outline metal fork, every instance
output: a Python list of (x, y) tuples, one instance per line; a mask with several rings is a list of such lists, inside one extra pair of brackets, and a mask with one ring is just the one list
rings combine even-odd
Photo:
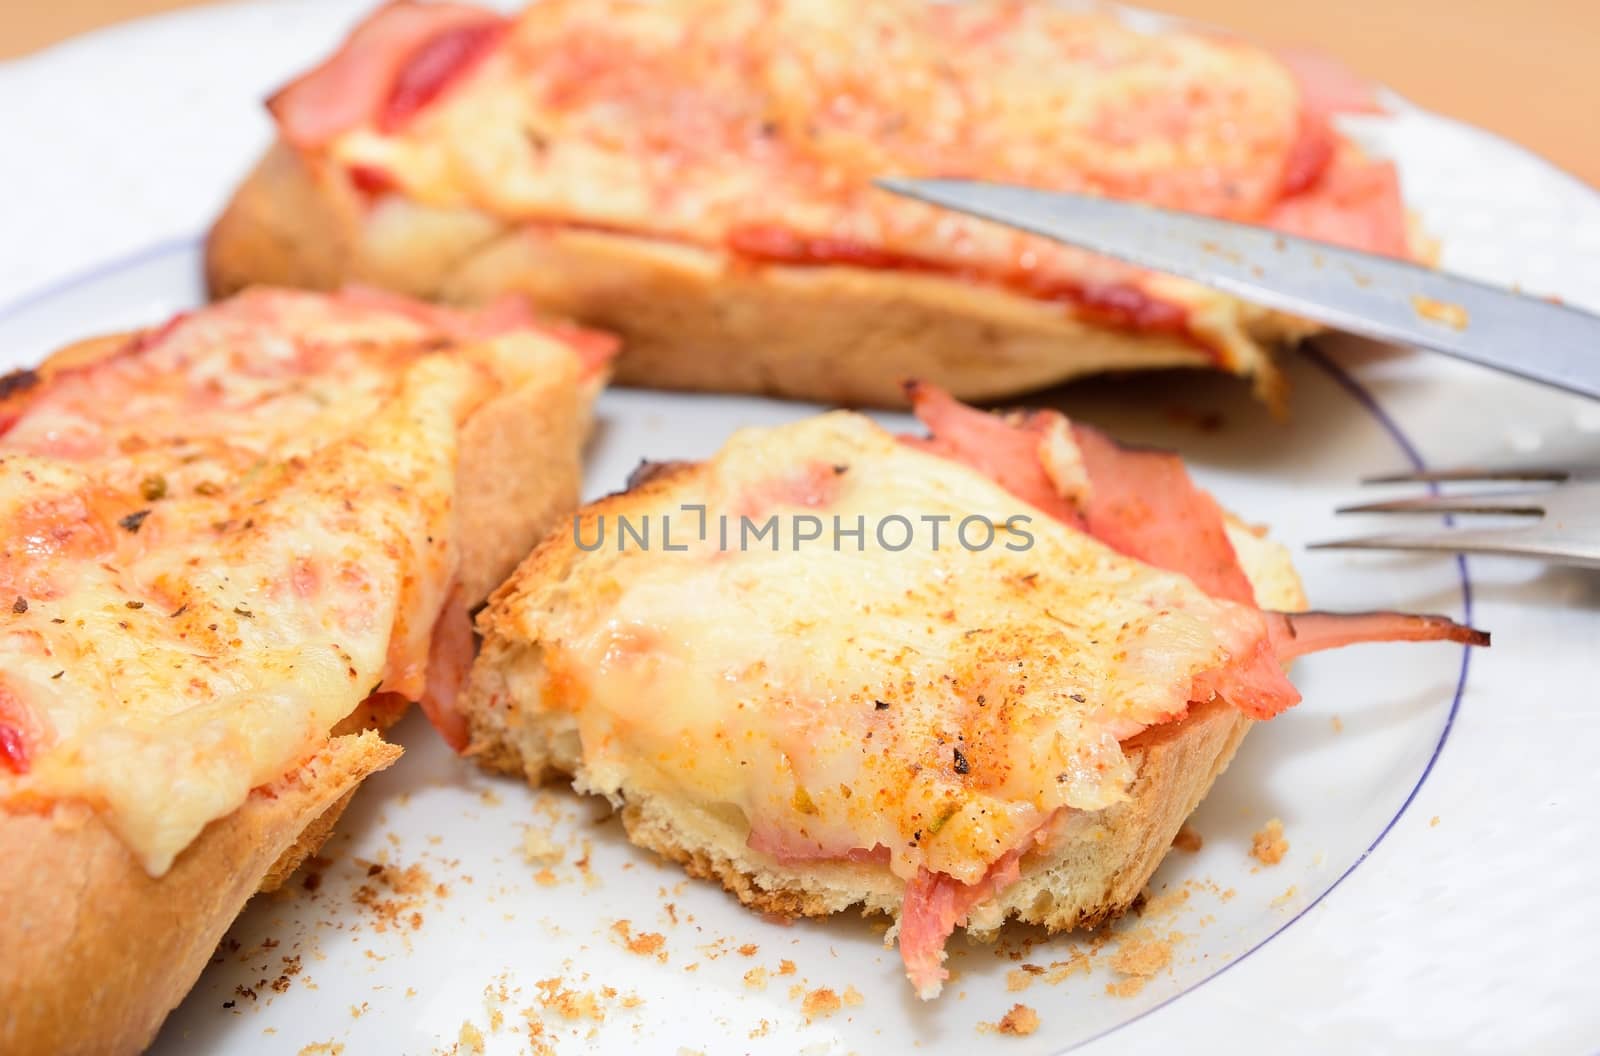
[[(1600, 568), (1600, 466), (1574, 467), (1549, 466), (1512, 468), (1479, 467), (1421, 471), (1366, 478), (1364, 484), (1415, 483), (1430, 485), (1433, 495), (1340, 507), (1339, 513), (1401, 513), (1447, 515), (1496, 515), (1532, 518), (1524, 523), (1486, 528), (1456, 528), (1435, 532), (1385, 534), (1314, 544), (1310, 549), (1372, 549), (1487, 554), (1526, 557), (1583, 567)], [(1439, 493), (1439, 483), (1531, 483), (1554, 485), (1546, 488), (1466, 493)]]

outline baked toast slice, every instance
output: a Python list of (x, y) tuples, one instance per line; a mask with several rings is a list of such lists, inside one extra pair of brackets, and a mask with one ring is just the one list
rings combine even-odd
[(1130, 198), (1403, 256), (1414, 252), (1393, 166), (1365, 155), (1329, 119), (1338, 109), (1371, 104), (1356, 79), (1309, 75), (1271, 50), (1197, 31), (1138, 32), (1105, 13), (990, 1), (949, 6), (894, 0), (863, 10), (848, 0), (788, 0), (762, 8), (679, 0), (658, 4), (546, 0), (511, 16), (459, 4), (389, 3), (361, 22), (336, 52), (270, 99), (279, 138), (238, 190), (207, 240), (206, 278), (217, 296), (260, 282), (327, 288), (355, 280), (430, 299), (473, 304), (513, 290), (547, 309), (623, 335), (616, 380), (641, 387), (764, 393), (845, 405), (904, 406), (902, 378), (918, 376), (966, 400), (994, 400), (1097, 372), (1173, 367), (1213, 368), (1245, 376), (1275, 406), (1285, 397), (1272, 352), (1311, 331), (1307, 323), (1199, 286), (897, 198), (871, 186), (881, 175), (963, 177)]
[(910, 980), (925, 998), (939, 993), (944, 942), (956, 926), (984, 935), (1012, 918), (1060, 930), (1106, 921), (1130, 905), (1253, 723), (1297, 701), (1283, 666), (1298, 653), (1362, 639), (1472, 637), (1440, 618), (1383, 616), (1358, 624), (1303, 610), (1305, 597), (1285, 550), (1221, 512), (1171, 455), (1126, 451), (1049, 411), (1011, 420), (979, 414), (924, 386), (912, 394), (934, 438), (896, 438), (861, 416), (841, 411), (770, 430), (742, 430), (710, 461), (648, 467), (629, 490), (594, 503), (531, 554), (478, 620), (485, 641), (461, 703), (473, 752), (486, 767), (540, 781), (568, 774), (577, 790), (609, 797), (632, 838), (765, 911), (814, 917), (856, 906), (893, 916)]
[(89, 339), (0, 382), (0, 744), (0, 895), (6, 905), (0, 944), (0, 1049), (8, 1053), (127, 1053), (142, 1050), (197, 977), (250, 895), (279, 885), (326, 837), (360, 782), (401, 754), (377, 734), (418, 697), (429, 697), (471, 658), (460, 649), (468, 612), (575, 503), (591, 402), (604, 378), (604, 338), (546, 331), (519, 307), (451, 314), (386, 294), (320, 295), (257, 290), (146, 331)]

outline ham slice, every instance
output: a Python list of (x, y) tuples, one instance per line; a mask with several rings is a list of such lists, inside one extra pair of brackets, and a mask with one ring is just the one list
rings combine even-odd
[(1442, 616), (1387, 612), (1347, 613), (1308, 612), (1298, 613), (1268, 612), (1266, 616), (1273, 651), (1282, 662), (1313, 652), (1356, 644), (1380, 641), (1431, 641), (1444, 640), (1470, 646), (1489, 646), (1490, 634), (1457, 623)]
[[(1120, 552), (1154, 566), (1183, 573), (1210, 596), (1254, 606), (1255, 594), (1227, 535), (1224, 514), (1212, 495), (1194, 485), (1179, 455), (1164, 451), (1123, 449), (1096, 429), (1074, 424), (1071, 432), (1080, 452), (1090, 483), (1083, 515), (1088, 532)], [(1036, 412), (1041, 418), (1054, 412)]]
[(1000, 485), (1004, 489), (1064, 523), (1083, 530), (1085, 520), (1074, 505), (1059, 490), (1046, 471), (1039, 449), (1046, 436), (1047, 419), (1034, 413), (1016, 423), (963, 404), (938, 387), (913, 380), (904, 386), (915, 415), (930, 431), (928, 438), (900, 437), (908, 445), (965, 464)]
[(490, 51), (505, 33), (506, 25), (501, 21), (485, 20), (447, 27), (435, 33), (415, 49), (400, 68), (391, 85), (389, 93), (378, 113), (376, 123), (379, 131), (388, 134), (396, 131), (443, 92), (452, 81)]
[(1368, 158), (1338, 135), (1331, 121), (1338, 114), (1371, 114), (1381, 112), (1371, 83), (1325, 55), (1313, 51), (1282, 49), (1275, 53), (1295, 77), (1303, 98), (1299, 136), (1286, 161), (1280, 199), (1266, 212), (1265, 225), (1286, 233), (1398, 258), (1410, 257), (1407, 226), (1397, 173), (1392, 163)]
[(766, 854), (787, 865), (819, 861), (845, 861), (863, 864), (869, 863), (887, 866), (890, 861), (889, 849), (880, 844), (870, 848), (849, 846), (839, 847), (830, 846), (784, 827), (770, 824), (753, 824), (746, 845), (756, 851)]
[(1337, 134), (1332, 119), (1339, 114), (1372, 114), (1381, 112), (1372, 83), (1325, 55), (1308, 50), (1280, 49), (1275, 54), (1294, 76), (1303, 98), (1298, 135), (1285, 160), (1279, 199), (1268, 209), (1261, 223), (1285, 233), (1403, 259), (1410, 257), (1406, 219), (1397, 172), (1391, 163), (1367, 157)]
[(1328, 116), (1344, 113), (1355, 114), (1373, 114), (1383, 112), (1377, 100), (1373, 83), (1326, 54), (1314, 50), (1295, 48), (1277, 48), (1274, 53), (1293, 75), (1301, 91), (1305, 108), (1313, 113)]
[[(1125, 449), (1090, 427), (1070, 425), (1089, 484), (1069, 501), (1052, 480), (1041, 457), (1041, 438), (1068, 423), (1057, 411), (1040, 411), (1004, 418), (969, 408), (933, 386), (912, 383), (907, 389), (916, 414), (933, 436), (907, 441), (917, 447), (961, 462), (990, 477), (1013, 494), (1144, 563), (1184, 574), (1212, 596), (1255, 609), (1254, 593), (1227, 536), (1225, 516), (1214, 498), (1193, 483), (1178, 455)], [(1259, 612), (1262, 632), (1246, 653), (1195, 680), (1190, 698), (1200, 702), (1219, 694), (1251, 718), (1270, 719), (1301, 699), (1285, 673), (1284, 663), (1307, 653), (1364, 642), (1445, 640), (1471, 645), (1488, 646), (1489, 635), (1442, 617), (1383, 612), (1356, 614)], [(922, 869), (906, 888), (900, 921), (899, 945), (909, 978), (923, 998), (935, 997), (948, 973), (943, 967), (945, 942), (976, 906), (1000, 893), (1020, 878), (1020, 857), (1048, 831), (1042, 827), (994, 862), (979, 884), (965, 885), (950, 876)]]
[(1406, 218), (1396, 168), (1389, 162), (1364, 157), (1354, 147), (1343, 146), (1314, 182), (1303, 191), (1277, 202), (1265, 219), (1265, 225), (1289, 234), (1406, 260), (1410, 255)]
[(914, 382), (906, 387), (916, 415), (933, 435), (907, 442), (970, 466), (1017, 496), (1072, 527), (1084, 530), (1120, 552), (1154, 566), (1183, 573), (1212, 596), (1254, 605), (1254, 594), (1226, 535), (1221, 509), (1209, 494), (1194, 486), (1179, 456), (1167, 452), (1127, 450), (1092, 428), (1072, 424), (1068, 431), (1080, 454), (1091, 487), (1071, 502), (1047, 473), (1039, 448), (1055, 422), (1065, 423), (1065, 417), (1054, 411), (1034, 411), (1011, 420), (966, 406), (935, 386)]
[(899, 924), (898, 944), (909, 978), (920, 997), (926, 1000), (937, 996), (949, 973), (943, 966), (946, 942), (957, 926), (964, 923), (973, 907), (993, 897), (1020, 879), (1020, 859), (1030, 841), (1025, 841), (995, 862), (977, 884), (964, 884), (948, 875), (921, 868), (906, 887)]
[(441, 93), (448, 83), (488, 51), (508, 22), (500, 15), (471, 5), (452, 3), (428, 4), (397, 0), (381, 7), (360, 23), (331, 58), (275, 93), (267, 102), (285, 141), (300, 149), (319, 149), (344, 132), (372, 121), (391, 131)]
[(28, 740), (24, 732), (28, 717), (21, 704), (4, 685), (0, 683), (0, 761), (15, 774), (26, 774), (30, 768), (31, 758)]
[(31, 767), (33, 757), (41, 750), (48, 748), (53, 740), (53, 732), (46, 726), (42, 716), (29, 706), (24, 699), (0, 680), (0, 765), (16, 774), (26, 774)]
[(476, 650), (471, 618), (458, 590), (453, 588), (436, 621), (431, 636), (426, 671), (425, 688), (419, 702), (427, 718), (454, 750), (461, 753), (467, 747), (470, 734), (467, 719), (457, 705), (460, 689), (464, 684)]
[[(1254, 593), (1227, 536), (1224, 514), (1212, 496), (1194, 484), (1180, 458), (1172, 453), (1124, 449), (1091, 427), (1070, 425), (1089, 483), (1070, 503), (1051, 480), (1040, 457), (1039, 438), (1068, 423), (1057, 411), (1037, 411), (1008, 419), (969, 408), (931, 385), (908, 385), (914, 412), (934, 435), (912, 443), (977, 469), (1017, 496), (1126, 555), (1150, 565), (1183, 574), (1211, 596), (1255, 608)], [(1252, 718), (1267, 719), (1298, 703), (1300, 696), (1284, 672), (1284, 663), (1306, 653), (1366, 642), (1443, 640), (1487, 646), (1489, 636), (1443, 617), (1394, 613), (1310, 614), (1262, 613), (1261, 632), (1252, 648), (1194, 682), (1190, 699), (1201, 702), (1219, 694)]]

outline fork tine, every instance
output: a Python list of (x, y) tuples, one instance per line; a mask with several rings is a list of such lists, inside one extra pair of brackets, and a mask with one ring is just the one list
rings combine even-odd
[(1536, 482), (1559, 483), (1574, 477), (1572, 468), (1554, 467), (1517, 467), (1513, 468), (1465, 467), (1408, 471), (1362, 478), (1362, 483), (1367, 485), (1402, 483), (1441, 483), (1474, 481), (1495, 482)]
[(1495, 493), (1449, 494), (1429, 495), (1339, 507), (1337, 513), (1374, 513), (1495, 514), (1541, 516), (1547, 511), (1543, 498), (1549, 492), (1533, 491), (1504, 491)]
[(1508, 528), (1455, 530), (1435, 532), (1385, 534), (1311, 544), (1307, 549), (1320, 550), (1343, 549), (1392, 550), (1443, 553), (1470, 553), (1541, 558), (1568, 564), (1600, 568), (1600, 542), (1567, 538), (1540, 530), (1538, 524)]

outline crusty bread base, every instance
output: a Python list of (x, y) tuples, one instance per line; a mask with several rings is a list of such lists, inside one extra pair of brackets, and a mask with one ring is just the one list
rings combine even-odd
[(212, 295), (223, 296), (255, 282), (329, 289), (350, 281), (383, 285), (418, 297), (473, 303), (510, 291), (524, 292), (544, 309), (617, 332), (625, 339), (615, 376), (618, 383), (655, 388), (770, 394), (834, 404), (903, 407), (902, 381), (914, 376), (969, 401), (987, 401), (1039, 389), (1089, 373), (1164, 367), (1219, 367), (1250, 378), (1268, 403), (1281, 406), (1283, 381), (1266, 349), (1310, 333), (1310, 325), (1218, 295), (1193, 316), (1193, 325), (1216, 352), (1179, 337), (1104, 328), (1073, 319), (1062, 306), (956, 278), (904, 271), (833, 266), (755, 266), (703, 248), (642, 237), (562, 227), (507, 229), (477, 211), (427, 208), (392, 197), (369, 210), (343, 174), (324, 170), (279, 143), (259, 163), (213, 228), (206, 247), (206, 276)]
[[(309, 762), (266, 789), (258, 790), (235, 812), (210, 824), (161, 878), (149, 877), (105, 824), (86, 808), (64, 804), (47, 813), (0, 813), (0, 951), (0, 1047), (5, 1055), (138, 1052), (150, 1042), (167, 1014), (193, 986), (219, 941), (252, 894), (277, 888), (325, 841), (363, 778), (395, 761), (402, 750), (363, 730), (384, 729), (402, 716), (405, 707), (382, 695), (365, 702), (330, 732), (330, 740)], [(577, 501), (591, 403), (602, 379), (581, 379), (575, 357), (552, 357), (548, 369), (483, 404), (463, 426), (457, 472), (457, 522), (464, 526), (457, 583), (474, 606)], [(124, 347), (129, 335), (107, 335), (65, 347), (39, 368), (40, 377), (112, 354)]]
[(0, 1050), (8, 1054), (127, 1053), (142, 1049), (200, 974), (220, 938), (274, 861), (303, 836), (308, 824), (350, 794), (364, 777), (391, 764), (402, 752), (372, 732), (333, 739), (309, 761), (278, 782), (252, 794), (244, 806), (209, 825), (163, 877), (151, 878), (113, 832), (90, 810), (59, 805), (51, 814), (0, 814), (0, 901), (7, 909), (0, 921), (0, 995)]
[[(1194, 707), (1181, 722), (1149, 730), (1123, 744), (1136, 773), (1125, 801), (1101, 812), (1075, 814), (1053, 846), (1024, 856), (1020, 881), (973, 909), (965, 925), (969, 933), (985, 937), (1013, 918), (1055, 931), (1095, 926), (1122, 913), (1133, 903), (1170, 848), (1179, 828), (1230, 762), (1252, 721), (1221, 700)], [(785, 916), (821, 916), (855, 907), (899, 917), (905, 884), (884, 867), (865, 863), (808, 862), (796, 869), (747, 847), (747, 827), (741, 819), (626, 785), (621, 788), (621, 818), (631, 840), (683, 865), (690, 875), (717, 881), (747, 905)], [(522, 688), (539, 684), (537, 647), (516, 639), (515, 616), (503, 614), (492, 626), (465, 702), (472, 728), (473, 751), (485, 769), (524, 775), (535, 784), (555, 774), (571, 774), (579, 791), (588, 791), (576, 721), (570, 713), (517, 707)], [(1229, 535), (1263, 606), (1289, 612), (1305, 608), (1303, 591), (1285, 550), (1230, 518)], [(535, 568), (533, 558), (522, 574), (559, 575), (560, 569)], [(516, 590), (514, 578), (497, 597), (509, 598)]]
[[(974, 910), (965, 927), (969, 933), (983, 937), (1011, 918), (1057, 931), (1096, 926), (1132, 904), (1169, 849), (1175, 833), (1231, 759), (1252, 721), (1224, 703), (1198, 708), (1179, 725), (1128, 754), (1137, 774), (1126, 801), (1104, 811), (1079, 817), (1053, 849), (1024, 856), (1020, 881)], [(864, 912), (897, 916), (904, 896), (904, 884), (880, 866), (830, 862), (826, 868), (795, 871), (747, 849), (744, 834), (721, 819), (659, 797), (629, 797), (625, 789), (621, 819), (631, 840), (683, 865), (691, 876), (718, 881), (748, 906), (785, 916), (823, 916), (860, 905)]]

